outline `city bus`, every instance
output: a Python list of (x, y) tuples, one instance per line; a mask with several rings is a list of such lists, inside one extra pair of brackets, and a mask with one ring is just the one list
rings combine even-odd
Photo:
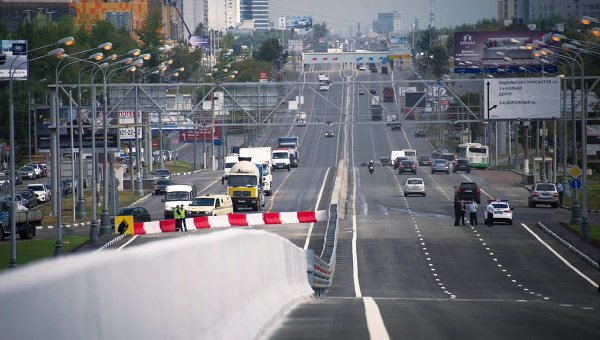
[(485, 145), (478, 143), (465, 143), (457, 145), (457, 149), (458, 157), (461, 158), (468, 159), (471, 167), (476, 168), (485, 169), (489, 167), (489, 147)]

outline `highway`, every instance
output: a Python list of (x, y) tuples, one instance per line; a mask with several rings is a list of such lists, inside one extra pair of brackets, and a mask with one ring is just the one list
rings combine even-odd
[[(326, 210), (330, 202), (338, 161), (346, 159), (349, 165), (347, 202), (340, 202), (347, 215), (341, 221), (333, 286), (323, 295), (298, 304), (271, 327), (263, 337), (273, 339), (400, 339), (504, 339), (509, 338), (532, 339), (599, 338), (600, 305), (596, 282), (600, 281), (600, 274), (588, 264), (565, 249), (534, 226), (537, 221), (548, 222), (568, 219), (569, 212), (559, 209), (526, 207), (527, 191), (513, 182), (507, 173), (485, 170), (474, 170), (470, 173), (431, 174), (428, 166), (419, 167), (417, 176), (399, 174), (390, 167), (377, 166), (371, 176), (363, 163), (390, 155), (391, 150), (410, 148), (421, 154), (430, 154), (431, 148), (427, 138), (413, 138), (417, 123), (404, 123), (401, 131), (392, 131), (383, 124), (369, 124), (370, 94), (358, 95), (359, 82), (381, 95), (384, 86), (370, 82), (386, 81), (401, 76), (397, 73), (383, 74), (356, 70), (350, 65), (333, 65), (325, 71), (313, 70), (303, 73), (303, 81), (316, 82), (318, 73), (325, 72), (333, 82), (329, 91), (317, 91), (306, 86), (298, 91), (306, 97), (302, 109), (308, 113), (308, 126), (295, 126), (292, 115), (283, 119), (289, 124), (276, 127), (262, 135), (261, 145), (275, 147), (278, 136), (295, 135), (301, 138), (300, 166), (289, 171), (274, 171), (273, 195), (268, 198), (264, 211)], [(462, 180), (476, 181), (483, 190), (479, 226), (453, 226), (453, 208), (454, 187)], [(319, 253), (323, 245), (324, 223), (260, 227), (289, 239), (298, 246)], [(484, 202), (489, 198), (508, 198), (515, 209), (515, 224), (487, 227), (481, 221)], [(220, 171), (205, 171), (183, 177), (175, 176), (175, 183), (195, 183), (200, 194), (224, 193)], [(126, 237), (114, 247), (131, 247), (168, 238), (216, 232), (212, 229), (190, 232)], [(422, 177), (426, 182), (427, 197), (403, 197), (401, 187), (407, 177)], [(153, 219), (162, 219), (162, 196), (154, 196), (142, 204), (152, 213)], [(191, 145), (186, 145), (180, 152), (180, 159), (191, 158)], [(391, 112), (398, 112), (397, 102), (382, 104)], [(336, 135), (325, 139), (325, 131), (332, 129)]]

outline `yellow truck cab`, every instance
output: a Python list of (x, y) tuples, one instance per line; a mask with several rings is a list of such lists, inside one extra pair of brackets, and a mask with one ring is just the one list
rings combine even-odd
[(197, 196), (190, 204), (186, 209), (187, 215), (188, 217), (209, 216), (214, 216), (225, 215), (233, 213), (233, 204), (231, 198), (227, 195), (206, 195), (204, 196)]

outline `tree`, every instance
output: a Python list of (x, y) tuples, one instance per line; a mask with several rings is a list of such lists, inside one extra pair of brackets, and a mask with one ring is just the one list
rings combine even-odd
[(163, 25), (161, 13), (157, 10), (152, 10), (148, 15), (144, 21), (141, 29), (134, 30), (141, 44), (144, 49), (148, 48), (157, 47), (164, 45), (164, 37), (162, 33)]
[(281, 59), (282, 55), (282, 47), (277, 38), (273, 37), (266, 40), (265, 41), (254, 55), (255, 59), (259, 61), (267, 61), (273, 63), (276, 61)]

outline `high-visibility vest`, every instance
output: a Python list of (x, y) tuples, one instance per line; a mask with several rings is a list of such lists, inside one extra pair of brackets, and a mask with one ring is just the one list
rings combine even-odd
[(179, 208), (175, 208), (173, 212), (174, 216), (174, 219), (180, 219), (180, 213)]

